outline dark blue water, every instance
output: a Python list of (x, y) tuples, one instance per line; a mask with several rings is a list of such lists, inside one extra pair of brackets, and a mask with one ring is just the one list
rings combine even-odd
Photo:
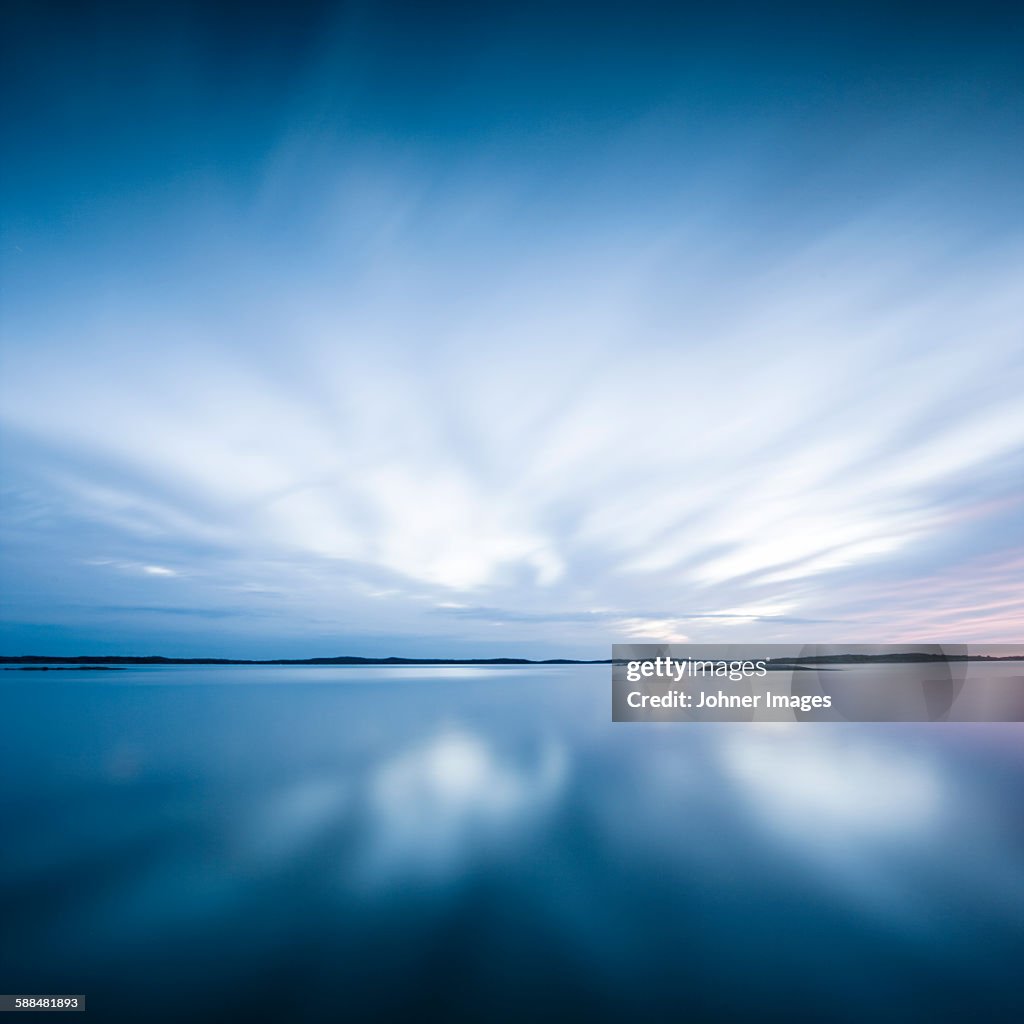
[(1012, 725), (839, 725), (611, 724), (609, 669), (356, 669), (203, 667), (96, 673), (0, 673), (0, 992), (85, 993), (90, 1021), (508, 1021), (543, 1020), (1018, 1021), (1024, 1018), (1024, 728)]

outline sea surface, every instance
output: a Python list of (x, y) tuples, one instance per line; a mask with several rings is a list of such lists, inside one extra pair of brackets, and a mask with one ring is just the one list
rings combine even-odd
[(1024, 726), (1007, 724), (611, 723), (608, 666), (519, 668), (147, 667), (115, 672), (0, 672), (0, 993), (86, 995), (88, 1021), (748, 1021), (1024, 1021)]

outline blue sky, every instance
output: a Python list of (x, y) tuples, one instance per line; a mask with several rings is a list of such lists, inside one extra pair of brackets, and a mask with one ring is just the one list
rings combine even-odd
[(286, 10), (177, 5), (8, 5), (5, 64), (0, 414), (1, 560), (4, 653), (150, 653), (255, 656), (509, 654), (604, 656), (613, 640), (1020, 641), (1024, 619), (1024, 244), (1021, 17), (981, 4), (964, 13), (886, 6), (640, 5), (615, 6), (291, 6)]

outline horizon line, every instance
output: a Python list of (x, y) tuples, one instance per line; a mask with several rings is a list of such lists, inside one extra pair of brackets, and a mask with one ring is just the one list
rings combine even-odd
[[(354, 666), (381, 665), (589, 665), (625, 663), (628, 659), (610, 657), (588, 659), (572, 658), (474, 657), (459, 658), (386, 656), (372, 657), (349, 655), (291, 658), (172, 657), (161, 655), (71, 655), (55, 656), (24, 654), (20, 655), (0, 655), (0, 665), (65, 664), (88, 665), (116, 664), (135, 665), (157, 664), (174, 665), (350, 665)], [(930, 651), (898, 651), (875, 653), (847, 651), (825, 655), (781, 655), (763, 660), (782, 662), (835, 662), (839, 660), (874, 661), (888, 660), (903, 661), (910, 659), (933, 660), (1024, 660), (1024, 653), (1001, 654), (979, 653), (938, 653)], [(654, 656), (648, 656), (637, 660), (651, 661)], [(730, 646), (700, 644), (684, 646)], [(766, 646), (792, 646), (787, 644), (767, 644)], [(1004, 646), (987, 644), (982, 647)]]

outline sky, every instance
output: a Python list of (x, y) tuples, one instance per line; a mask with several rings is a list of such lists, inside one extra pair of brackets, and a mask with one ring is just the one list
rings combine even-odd
[(342, 655), (607, 657), (612, 642), (1022, 642), (1024, 634), (1024, 15), (1012, 5), (788, 4), (64, 4), (5, 3), (0, 271), (0, 653), (271, 657)]

